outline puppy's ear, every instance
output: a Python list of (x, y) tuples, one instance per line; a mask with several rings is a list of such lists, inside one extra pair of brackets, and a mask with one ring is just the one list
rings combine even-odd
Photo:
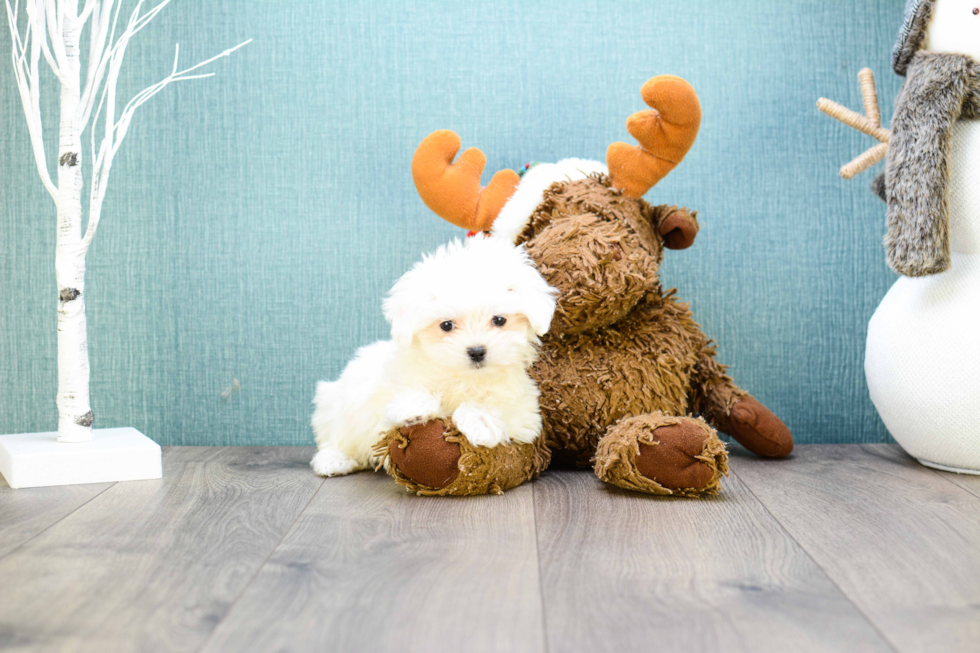
[(531, 259), (525, 256), (521, 271), (508, 290), (518, 295), (518, 312), (525, 316), (536, 335), (541, 336), (545, 335), (550, 328), (556, 306), (556, 298), (558, 291), (549, 285), (535, 267)]
[(391, 333), (391, 338), (398, 346), (405, 348), (411, 346), (414, 338), (415, 330), (402, 327), (397, 320), (396, 322), (392, 322)]
[(391, 326), (391, 339), (401, 347), (407, 347), (411, 345), (415, 335), (425, 324), (420, 325), (420, 316), (416, 302), (417, 298), (411, 291), (411, 285), (400, 280), (392, 289), (388, 297), (384, 300), (383, 307), (384, 316)]

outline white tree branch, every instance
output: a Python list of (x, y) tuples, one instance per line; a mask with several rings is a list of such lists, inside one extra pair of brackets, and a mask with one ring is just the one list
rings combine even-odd
[[(40, 111), (38, 62), (42, 49), (39, 39), (47, 38), (43, 27), (38, 32), (38, 24), (33, 13), (33, 0), (28, 0), (27, 13), (28, 22), (22, 38), (17, 27), (19, 2), (16, 0), (13, 8), (9, 0), (5, 0), (8, 22), (13, 43), (12, 58), (15, 80), (23, 108), (37, 168), (42, 183), (53, 199), (57, 202), (58, 192), (48, 171), (43, 144), (43, 131)], [(28, 63), (28, 50), (30, 50), (30, 60)]]
[(142, 16), (139, 16), (139, 12), (145, 0), (140, 0), (130, 17), (128, 25), (113, 46), (121, 1), (117, 6), (110, 34), (108, 38), (110, 45), (109, 51), (102, 54), (91, 80), (87, 80), (80, 104), (81, 117), (81, 124), (87, 124), (94, 105), (94, 97), (98, 90), (107, 66), (111, 63), (112, 59), (127, 47), (129, 40), (152, 20), (171, 0), (164, 0)]
[[(175, 48), (175, 56), (171, 73), (158, 82), (140, 91), (125, 105), (117, 118), (116, 89), (120, 71), (129, 41), (157, 16), (171, 0), (162, 0), (143, 14), (144, 0), (138, 0), (121, 34), (116, 35), (122, 0), (86, 0), (83, 9), (73, 24), (80, 26), (91, 19), (89, 58), (84, 89), (81, 94), (75, 124), (81, 132), (88, 126), (94, 108), (95, 114), (91, 126), (92, 173), (89, 206), (89, 218), (82, 241), (83, 252), (87, 250), (97, 231), (111, 166), (137, 109), (172, 83), (210, 77), (215, 73), (191, 73), (251, 43), (250, 39), (186, 69), (179, 70), (179, 43)], [(59, 37), (66, 19), (55, 0), (25, 0), (26, 27), (22, 36), (18, 28), (20, 0), (4, 0), (13, 46), (12, 57), (15, 79), (23, 107), (37, 167), (42, 183), (57, 203), (59, 195), (48, 169), (43, 143), (43, 130), (41, 118), (38, 62), (42, 55), (55, 74), (61, 81), (66, 59), (64, 41)], [(95, 134), (101, 116), (103, 120), (103, 136), (96, 150)]]
[[(212, 73), (193, 74), (198, 69), (243, 47), (249, 40), (185, 70), (178, 70), (179, 46), (170, 75), (135, 95), (117, 116), (117, 82), (128, 44), (171, 0), (163, 0), (143, 14), (144, 0), (137, 0), (122, 32), (116, 37), (122, 0), (29, 0), (24, 0), (24, 14), (20, 13), (21, 0), (4, 0), (12, 44), (11, 57), (17, 90), (21, 100), (40, 179), (56, 204), (57, 226), (55, 273), (58, 286), (58, 441), (65, 442), (91, 441), (94, 416), (89, 401), (89, 366), (84, 292), (85, 258), (97, 230), (112, 164), (137, 109), (171, 83), (207, 77)], [(58, 149), (57, 186), (53, 183), (45, 155), (41, 111), (39, 66), (42, 56), (60, 82), (60, 117)], [(92, 164), (88, 222), (83, 231), (81, 139), (86, 128), (91, 129)], [(90, 19), (88, 59), (83, 68), (79, 40)], [(97, 152), (95, 131), (102, 135)], [(94, 108), (95, 116), (90, 125), (89, 121)]]
[[(226, 56), (251, 42), (247, 40), (191, 67), (178, 71), (179, 61), (179, 43), (175, 47), (175, 57), (171, 73), (160, 81), (140, 91), (127, 103), (120, 114), (119, 119), (115, 121), (116, 103), (116, 83), (128, 40), (149, 21), (144, 18), (151, 17), (169, 0), (166, 0), (138, 20), (131, 19), (128, 27), (110, 53), (109, 71), (104, 90), (97, 107), (93, 123), (91, 147), (93, 159), (93, 166), (88, 223), (81, 245), (86, 252), (97, 231), (109, 175), (114, 158), (125, 137), (137, 109), (165, 88), (171, 83), (211, 77), (215, 73), (188, 74)], [(104, 105), (105, 109), (104, 123), (105, 134), (96, 153), (94, 133)]]
[(109, 32), (112, 13), (113, 0), (105, 0), (104, 4), (97, 2), (92, 14), (92, 21), (90, 27), (90, 42), (86, 80), (80, 104), (83, 108), (83, 124), (87, 124), (88, 113), (84, 111), (86, 94), (91, 95), (91, 88), (101, 82), (101, 76), (96, 82), (96, 75), (102, 61)]
[(43, 8), (39, 9), (36, 5), (36, 0), (28, 0), (25, 9), (28, 18), (29, 24), (33, 26), (33, 32), (35, 36), (41, 35), (39, 42), (45, 59), (52, 70), (57, 77), (61, 78), (61, 71), (58, 63), (52, 54), (47, 41), (46, 30), (46, 13)]
[[(34, 10), (38, 16), (38, 20), (44, 21), (46, 16), (47, 30), (51, 40), (51, 44), (59, 69), (63, 69), (67, 60), (64, 43), (62, 36), (63, 25), (62, 24), (62, 17), (58, 9), (56, 0), (27, 0), (27, 5), (36, 7)], [(39, 2), (42, 6), (40, 11), (36, 10)]]
[(78, 17), (78, 22), (83, 25), (93, 10), (98, 4), (98, 0), (86, 0), (86, 3)]

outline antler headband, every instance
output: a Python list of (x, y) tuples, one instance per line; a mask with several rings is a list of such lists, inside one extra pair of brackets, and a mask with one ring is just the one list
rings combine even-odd
[[(616, 142), (607, 149), (607, 164), (612, 185), (623, 190), (629, 196), (639, 198), (677, 166), (692, 146), (697, 136), (701, 119), (701, 107), (695, 91), (687, 81), (675, 76), (665, 75), (652, 78), (645, 83), (641, 91), (642, 98), (651, 109), (634, 113), (627, 121), (627, 130), (639, 141), (639, 147)], [(441, 130), (427, 136), (416, 150), (412, 164), (412, 173), (419, 195), (431, 210), (452, 224), (474, 231), (489, 230), (498, 214), (517, 188), (520, 178), (516, 172), (507, 169), (496, 172), (485, 188), (479, 185), (487, 157), (478, 148), (469, 148), (453, 163), (461, 145), (460, 137), (450, 130)]]
[(672, 75), (661, 75), (648, 80), (641, 89), (641, 97), (651, 109), (634, 113), (627, 121), (627, 129), (641, 145), (632, 146), (619, 142), (610, 145), (606, 156), (609, 173), (613, 185), (621, 189), (628, 195), (639, 198), (662, 179), (679, 164), (696, 140), (701, 120), (701, 108), (696, 92), (687, 81)]
[(429, 208), (438, 215), (454, 225), (473, 231), (489, 230), (498, 213), (516, 189), (520, 179), (516, 172), (506, 169), (495, 173), (488, 186), (481, 189), (480, 182), (486, 159), (482, 151), (476, 148), (468, 148), (454, 165), (453, 160), (461, 145), (460, 137), (451, 130), (439, 130), (426, 137), (416, 150), (412, 164), (412, 174), (418, 193)]

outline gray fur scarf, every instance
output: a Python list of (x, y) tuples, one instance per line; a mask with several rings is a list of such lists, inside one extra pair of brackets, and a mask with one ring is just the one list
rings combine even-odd
[(897, 99), (886, 163), (884, 184), (876, 180), (876, 192), (883, 194), (888, 206), (887, 222), (888, 230), (884, 240), (889, 265), (900, 274), (912, 277), (929, 275), (948, 270), (950, 263), (948, 200), (948, 159), (952, 126), (959, 119), (980, 119), (980, 64), (968, 56), (919, 51), (908, 66), (907, 79)]

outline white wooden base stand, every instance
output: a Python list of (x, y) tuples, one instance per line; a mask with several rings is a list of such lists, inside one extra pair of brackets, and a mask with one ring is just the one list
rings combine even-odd
[(0, 435), (0, 472), (11, 488), (21, 488), (152, 479), (162, 478), (162, 456), (160, 446), (133, 427), (95, 429), (93, 441), (81, 443), (57, 443), (57, 432), (9, 435)]

